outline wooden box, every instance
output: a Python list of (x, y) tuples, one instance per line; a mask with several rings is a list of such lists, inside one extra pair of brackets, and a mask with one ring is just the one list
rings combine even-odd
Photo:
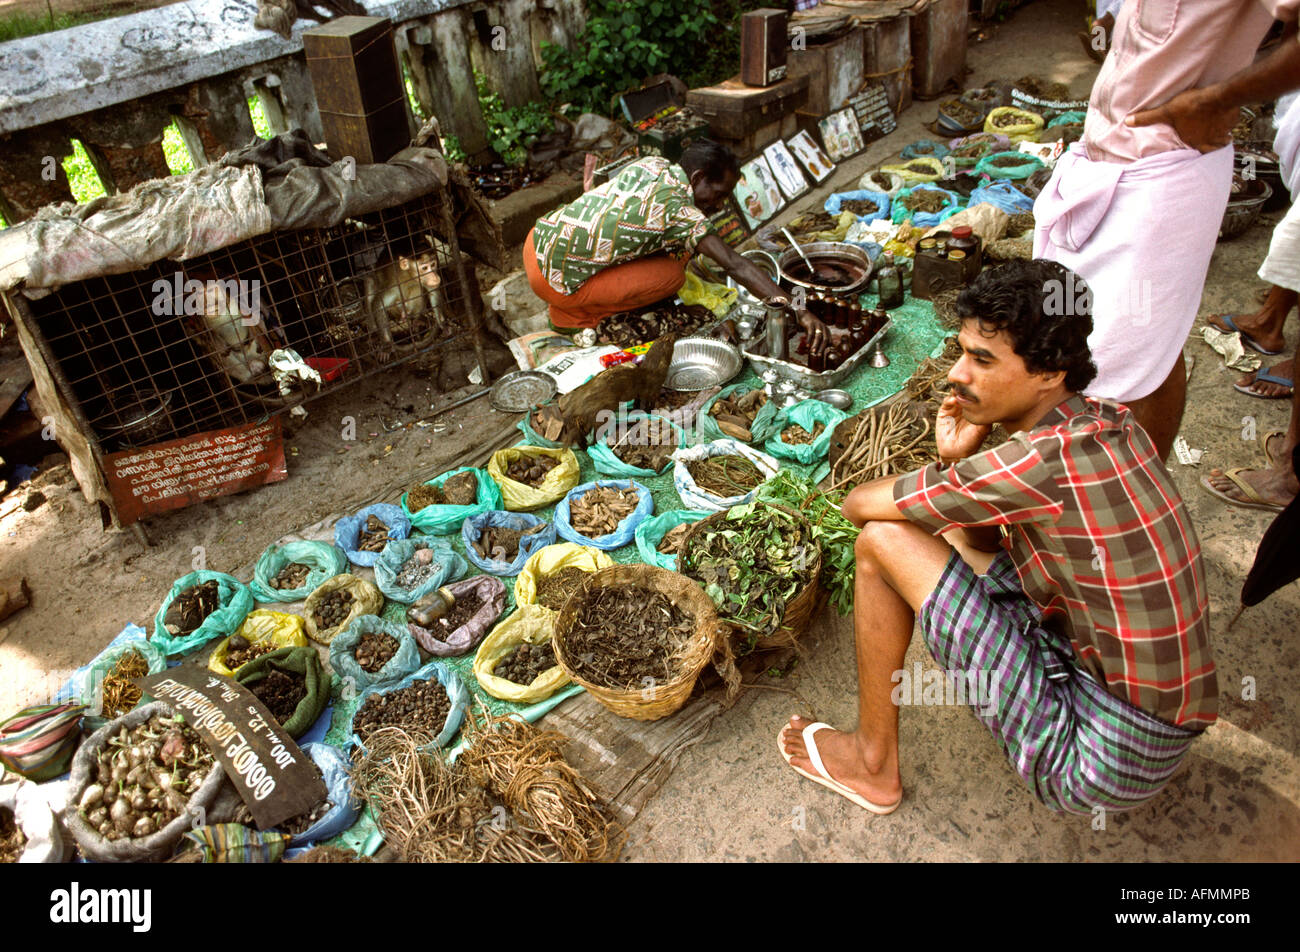
[(737, 76), (714, 86), (691, 90), (687, 96), (687, 104), (696, 114), (705, 118), (716, 136), (732, 140), (742, 140), (751, 133), (793, 114), (805, 101), (809, 85), (808, 76), (788, 78), (767, 87), (746, 86)]
[(302, 40), (330, 157), (337, 160), (350, 156), (359, 164), (382, 163), (410, 144), (411, 136), (404, 90), (395, 50), (392, 23), (387, 18), (344, 16), (302, 33)]
[(784, 79), (787, 73), (787, 37), (788, 15), (787, 11), (770, 8), (764, 8), (741, 15), (741, 81), (752, 86), (765, 87)]
[(912, 77), (909, 62), (912, 54), (910, 40), (910, 19), (904, 12), (891, 17), (879, 19), (863, 25), (865, 74), (885, 87), (890, 107), (896, 116), (911, 105), (912, 98)]
[(968, 0), (930, 0), (927, 4), (916, 11), (910, 21), (910, 41), (913, 60), (912, 81), (913, 93), (917, 98), (926, 99), (939, 97), (951, 81), (961, 84), (966, 60), (966, 38), (968, 22)]
[(862, 85), (865, 72), (864, 59), (864, 30), (855, 26), (847, 32), (825, 43), (814, 45), (811, 41), (805, 49), (791, 51), (788, 58), (789, 77), (806, 76), (810, 77), (808, 95), (799, 112), (819, 119), (843, 107), (848, 99), (858, 92)]

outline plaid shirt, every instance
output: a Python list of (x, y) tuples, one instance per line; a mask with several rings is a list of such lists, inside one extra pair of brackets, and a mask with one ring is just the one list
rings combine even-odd
[(1183, 503), (1149, 439), (1124, 405), (1075, 395), (1052, 410), (1031, 432), (1018, 432), (1001, 446), (960, 461), (941, 473), (935, 464), (899, 478), (893, 496), (904, 516), (937, 534), (953, 526), (1004, 526), (1005, 541), (1024, 591), (1042, 610), (1042, 625), (1069, 637), (1078, 664), (1098, 678), (1115, 695), (1171, 724), (1202, 730), (1217, 719), (1217, 682), (1209, 642), (1208, 602), (1199, 544)]
[(589, 278), (609, 266), (666, 251), (682, 259), (691, 257), (699, 241), (712, 231), (705, 214), (693, 204), (695, 198), (684, 169), (661, 157), (649, 157), (630, 164), (611, 180), (537, 221), (534, 230), (534, 243), (539, 269), (553, 290), (570, 295)]

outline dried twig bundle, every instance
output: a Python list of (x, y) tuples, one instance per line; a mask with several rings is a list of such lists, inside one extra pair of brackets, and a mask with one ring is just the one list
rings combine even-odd
[(868, 411), (860, 417), (856, 428), (845, 449), (836, 462), (831, 475), (832, 483), (828, 492), (897, 472), (906, 472), (933, 462), (933, 454), (921, 444), (932, 432), (928, 415), (918, 418), (911, 403), (898, 401), (887, 409), (877, 408)]

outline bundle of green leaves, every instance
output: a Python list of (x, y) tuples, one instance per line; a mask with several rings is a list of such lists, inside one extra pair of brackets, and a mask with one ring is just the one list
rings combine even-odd
[(841, 508), (846, 492), (825, 493), (818, 490), (813, 480), (797, 475), (789, 469), (784, 469), (760, 487), (756, 493), (755, 501), (783, 505), (802, 513), (811, 524), (812, 538), (820, 548), (822, 556), (822, 582), (831, 594), (831, 604), (840, 615), (847, 615), (852, 611), (855, 563), (854, 547), (859, 530), (842, 514)]

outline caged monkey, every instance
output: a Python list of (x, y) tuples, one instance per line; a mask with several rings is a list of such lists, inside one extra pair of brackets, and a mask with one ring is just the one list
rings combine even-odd
[(269, 357), (280, 346), (269, 323), (270, 311), (261, 303), (261, 282), (221, 278), (211, 269), (195, 269), (182, 285), (179, 271), (175, 278), (176, 296), (180, 301), (179, 312), (185, 314), (188, 335), (200, 344), (203, 351), (233, 386), (264, 397), (263, 391), (275, 392), (274, 378), (269, 369)]
[[(365, 301), (370, 330), (378, 338), (380, 359), (386, 361), (396, 356), (405, 356), (430, 345), (446, 330), (442, 284), (435, 251), (431, 249), (408, 256), (389, 254), (382, 249), (369, 248), (358, 256), (370, 259), (372, 269), (363, 275)], [(375, 261), (383, 258), (382, 263), (375, 265)]]

